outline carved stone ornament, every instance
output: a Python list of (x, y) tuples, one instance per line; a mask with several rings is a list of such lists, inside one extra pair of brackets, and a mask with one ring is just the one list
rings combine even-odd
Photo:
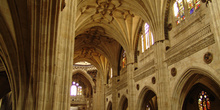
[(156, 82), (156, 78), (154, 76), (152, 79), (152, 83), (155, 84)]
[(212, 53), (208, 52), (204, 55), (204, 61), (206, 64), (210, 64), (212, 62), (213, 58), (213, 57)]
[(176, 68), (175, 67), (171, 69), (171, 74), (173, 77), (176, 76), (177, 72)]
[(115, 1), (109, 0), (96, 0), (96, 5), (87, 5), (83, 7), (80, 10), (82, 15), (83, 14), (88, 10), (90, 9), (94, 9), (96, 10), (94, 14), (91, 17), (91, 18), (93, 21), (94, 22), (101, 23), (105, 21), (106, 22), (110, 24), (119, 13), (120, 13), (120, 15), (124, 18), (122, 19), (126, 20), (128, 16), (134, 17), (134, 14), (131, 13), (130, 10), (123, 9), (121, 6), (122, 6), (122, 4), (121, 0), (113, 0)]
[(137, 91), (138, 90), (139, 90), (140, 87), (138, 83), (136, 86)]

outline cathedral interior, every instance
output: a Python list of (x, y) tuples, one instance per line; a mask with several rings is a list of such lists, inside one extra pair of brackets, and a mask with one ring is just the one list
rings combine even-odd
[(0, 110), (220, 110), (220, 0), (0, 0)]

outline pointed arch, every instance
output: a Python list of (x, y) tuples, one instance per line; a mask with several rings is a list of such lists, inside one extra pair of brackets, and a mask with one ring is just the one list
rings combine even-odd
[(128, 106), (128, 100), (126, 96), (124, 95), (122, 95), (122, 96), (119, 103), (118, 108), (118, 110), (126, 110), (126, 109)]
[(184, 101), (187, 95), (192, 88), (197, 84), (201, 84), (207, 87), (216, 95), (216, 97), (220, 99), (220, 85), (217, 81), (215, 77), (214, 77), (207, 71), (203, 69), (195, 68), (190, 68), (186, 70), (179, 80), (174, 89), (173, 96), (172, 94), (172, 99), (173, 103), (171, 107), (172, 109), (173, 110), (182, 109), (183, 107)]
[(137, 102), (137, 110), (145, 110), (145, 108), (147, 104), (150, 109), (151, 110), (156, 110), (158, 109), (157, 102), (157, 96), (153, 89), (149, 87), (145, 86), (140, 93), (138, 97), (139, 100)]
[(107, 109), (108, 110), (112, 110), (112, 104), (111, 100), (108, 104)]
[(90, 75), (85, 72), (85, 71), (78, 69), (76, 71), (75, 69), (72, 73), (72, 76), (77, 73), (79, 73), (83, 75), (83, 76), (87, 78), (87, 79), (90, 83), (92, 87), (92, 89), (95, 85), (95, 82), (94, 84), (93, 80)]

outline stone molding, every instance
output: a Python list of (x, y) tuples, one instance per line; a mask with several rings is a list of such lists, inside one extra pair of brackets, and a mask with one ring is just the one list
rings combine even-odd
[(135, 72), (134, 70), (134, 76), (138, 76), (136, 75), (140, 74), (145, 70), (147, 69), (145, 68), (149, 68), (153, 66), (154, 66), (155, 62), (156, 61), (152, 60), (150, 61), (144, 65), (139, 69), (138, 68)]
[(154, 73), (155, 71), (155, 66), (154, 68), (155, 62), (156, 61), (152, 60), (150, 61), (141, 67), (141, 68), (134, 72), (134, 78), (135, 82), (136, 82)]
[[(206, 15), (204, 14), (200, 16), (199, 16), (194, 20), (193, 21), (193, 22), (187, 24), (189, 25), (183, 25), (186, 23), (183, 24), (182, 22), (181, 26), (178, 26), (174, 31), (178, 32), (178, 33), (174, 35), (174, 38), (178, 37), (185, 34), (188, 30), (190, 30), (189, 26), (190, 27), (193, 27), (191, 26), (198, 24), (199, 22), (200, 24), (202, 20), (204, 20)], [(178, 28), (178, 31), (180, 27), (182, 28), (179, 33), (177, 30)]]
[(127, 81), (123, 81), (122, 83), (121, 80), (116, 88), (118, 91), (128, 86), (128, 85)]
[(156, 69), (154, 65), (153, 67), (152, 67), (149, 69), (144, 68), (146, 69), (146, 70), (136, 75), (135, 74), (134, 81), (136, 82), (142, 79), (151, 75), (155, 73)]
[[(213, 33), (211, 33), (210, 25), (209, 25), (192, 34), (184, 40), (181, 43), (177, 44), (169, 50), (166, 54), (166, 61), (164, 62), (167, 62), (168, 66), (177, 62), (197, 52), (215, 43), (214, 37)], [(203, 39), (198, 41), (199, 38), (203, 38)], [(192, 44), (191, 44), (192, 42), (196, 42)], [(188, 48), (183, 48), (186, 47)]]
[(207, 25), (202, 28), (201, 28), (187, 37), (183, 40), (170, 48), (167, 52), (166, 54), (166, 58), (169, 57), (177, 52), (180, 52), (178, 51), (185, 48), (183, 47), (186, 47), (192, 45), (191, 43), (197, 41), (201, 38), (204, 38), (210, 35), (211, 33), (212, 35), (211, 31), (210, 24), (207, 24)]

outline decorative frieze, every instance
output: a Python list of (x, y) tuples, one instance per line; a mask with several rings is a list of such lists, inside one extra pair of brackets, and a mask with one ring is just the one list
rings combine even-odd
[(190, 47), (183, 49), (185, 50), (181, 50), (177, 53), (179, 54), (175, 54), (174, 56), (169, 56), (169, 57), (166, 61), (168, 65), (168, 66), (177, 62), (197, 52), (215, 43), (214, 36), (212, 33), (211, 35), (210, 35), (207, 37), (201, 40), (193, 45), (190, 46)]
[(215, 43), (214, 36), (212, 32), (211, 31), (210, 24), (207, 24), (207, 25), (202, 28), (201, 28), (187, 37), (183, 40), (175, 45), (167, 51), (166, 56), (166, 61), (168, 65), (168, 66), (181, 60), (209, 46)]
[(178, 29), (174, 31), (177, 32), (174, 36), (174, 38), (179, 37), (186, 34), (187, 32), (188, 34), (188, 32), (191, 28), (188, 27), (193, 27), (191, 26), (196, 25), (200, 23), (201, 23), (201, 22), (205, 17), (207, 15), (204, 14), (198, 17), (194, 20), (192, 21), (194, 22), (188, 23), (188, 25), (181, 26), (181, 29), (177, 28)]
[(204, 38), (211, 35), (212, 34), (211, 31), (210, 24), (207, 25), (202, 28), (201, 28), (187, 37), (185, 39), (173, 46), (171, 46), (173, 47), (169, 49), (166, 54), (166, 58), (169, 57), (170, 57), (178, 52), (179, 52), (179, 50), (183, 49), (187, 47), (188, 47), (193, 44), (197, 41), (202, 38)]

